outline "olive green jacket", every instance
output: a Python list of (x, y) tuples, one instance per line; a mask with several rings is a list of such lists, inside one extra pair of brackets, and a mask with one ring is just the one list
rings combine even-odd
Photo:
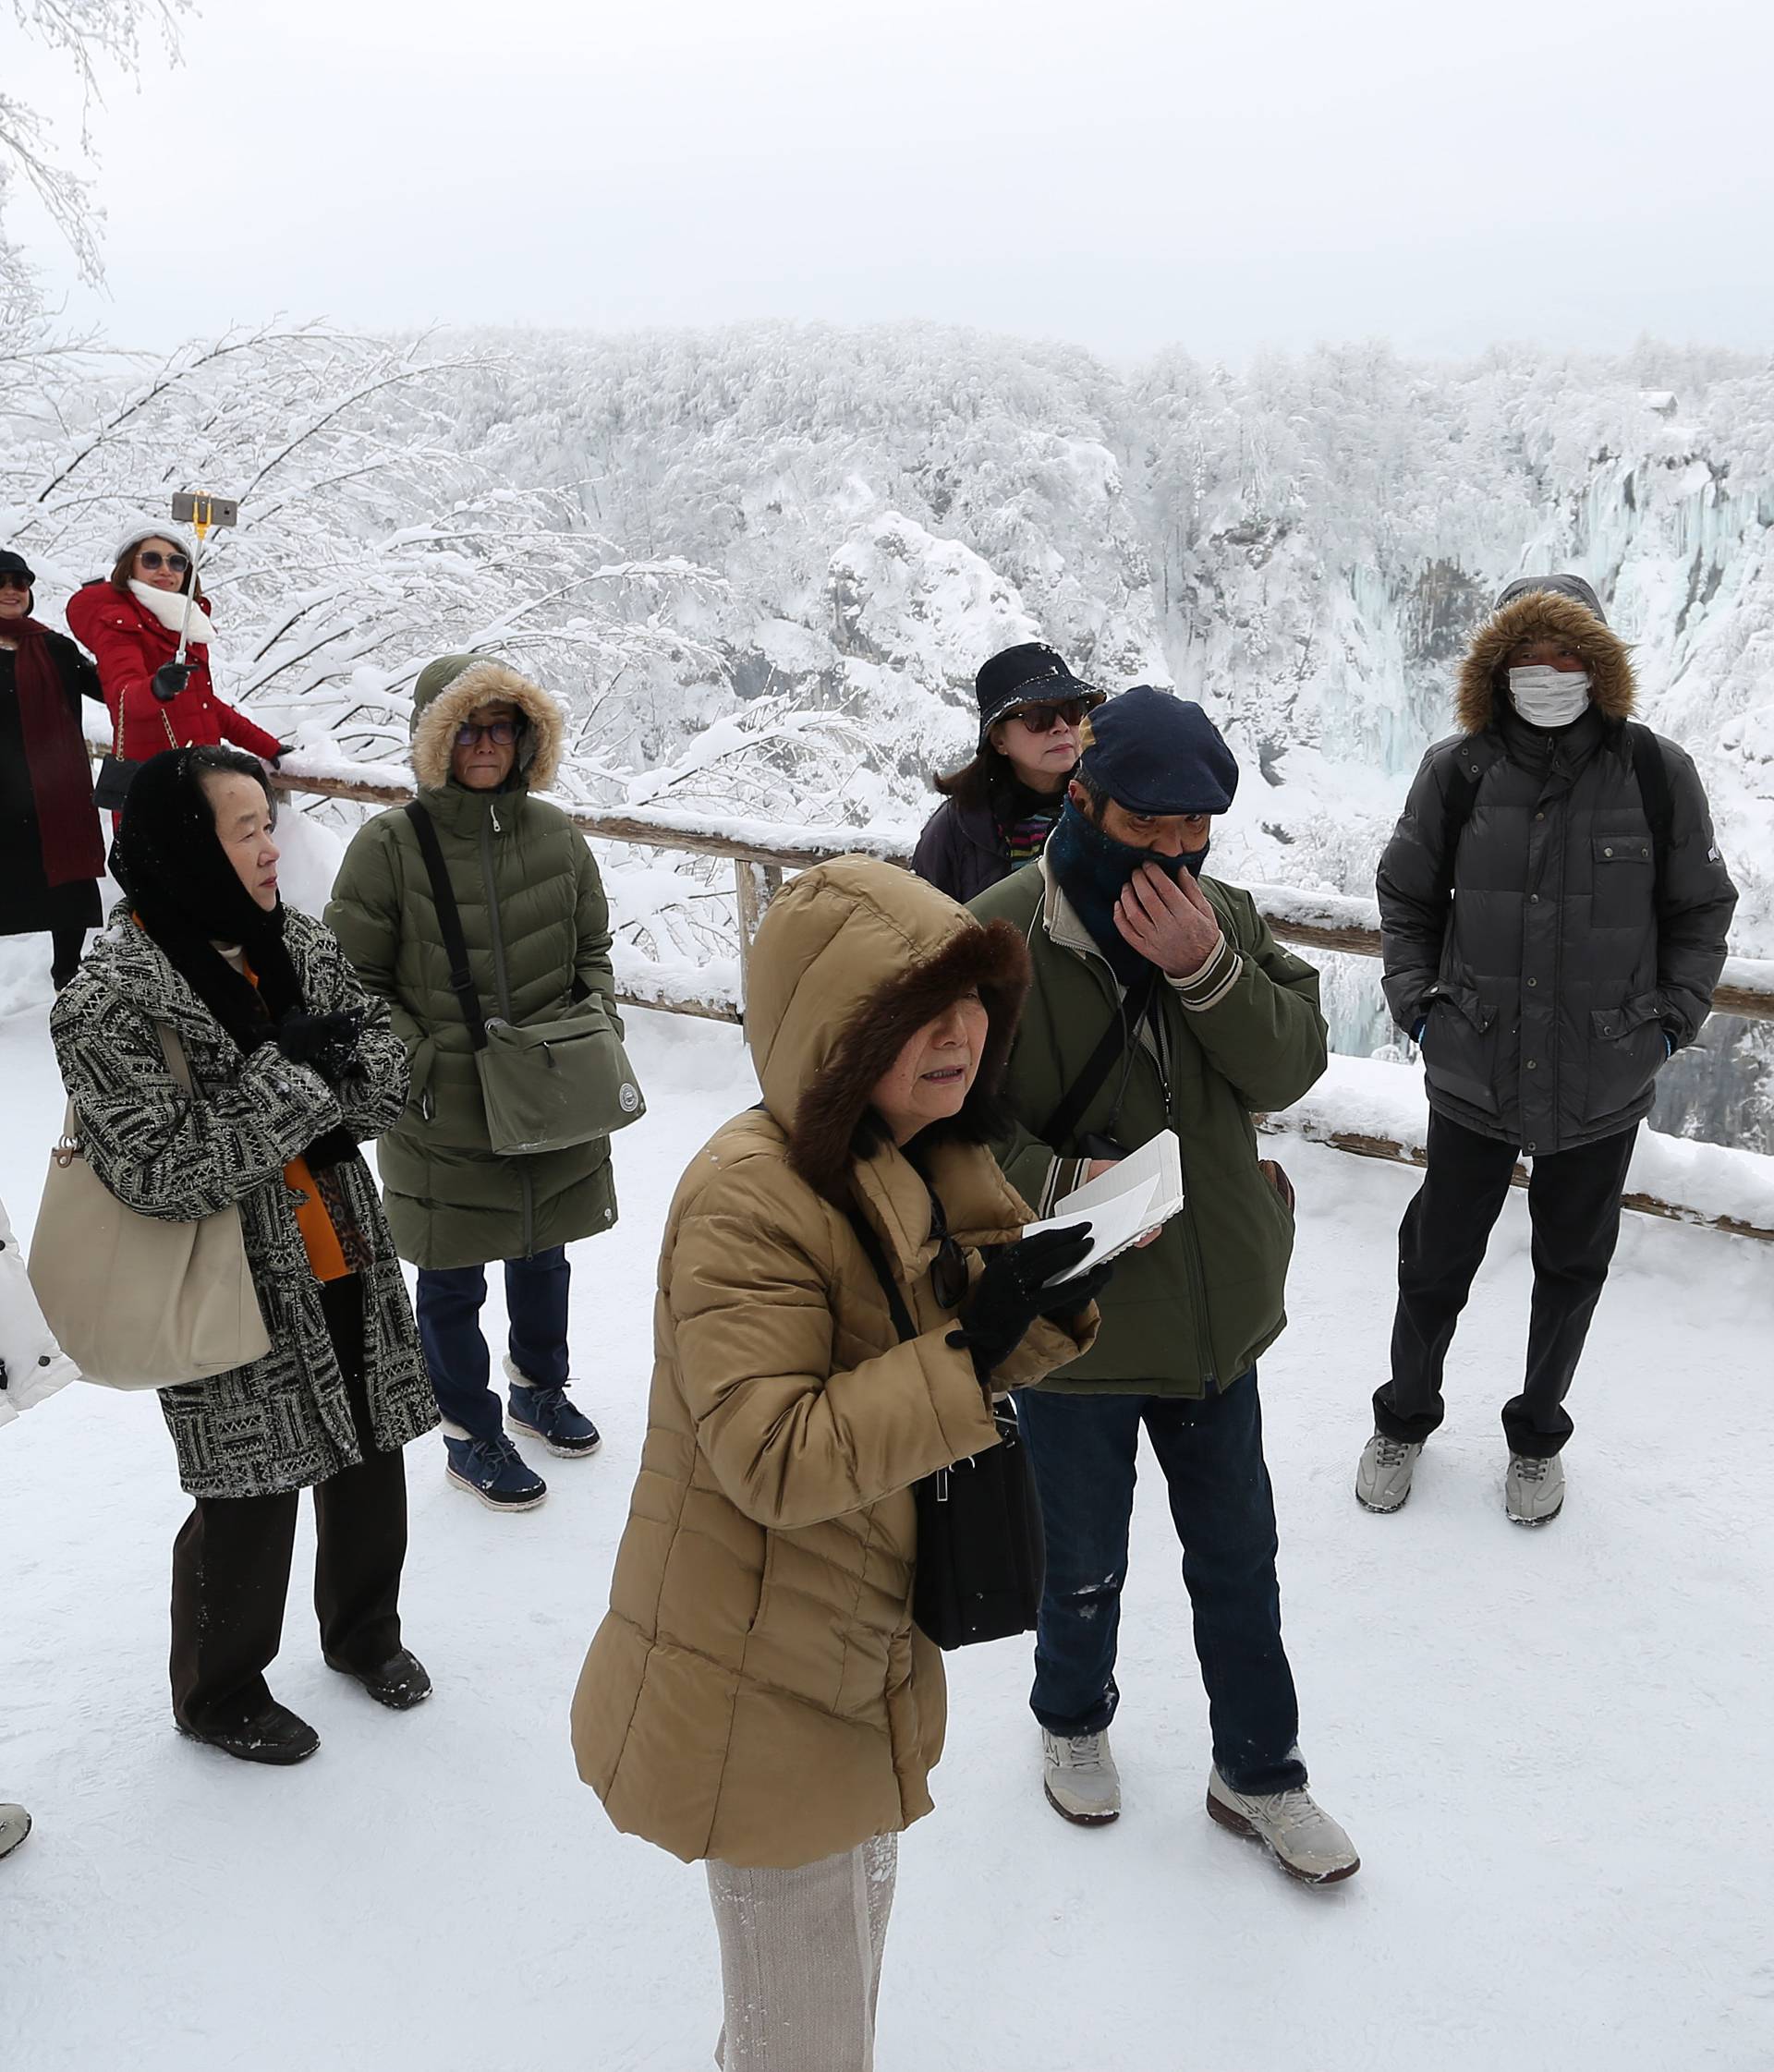
[(1127, 1070), (1112, 1069), (1067, 1142), (1049, 1145), (1039, 1136), (1121, 1008), (1122, 988), (1042, 862), (995, 885), (970, 903), (981, 919), (1008, 919), (1024, 933), (1033, 957), (1034, 982), (1003, 1081), (1014, 1128), (993, 1146), (1011, 1184), (1043, 1215), (1082, 1178), (1080, 1134), (1107, 1134), (1131, 1152), (1169, 1126), (1180, 1139), (1187, 1205), (1148, 1248), (1124, 1253), (1100, 1302), (1103, 1323), (1094, 1347), (1040, 1385), (1065, 1393), (1105, 1391), (1198, 1397), (1245, 1374), (1285, 1327), (1284, 1285), (1294, 1236), (1292, 1213), (1259, 1165), (1253, 1115), (1297, 1100), (1325, 1072), (1328, 1046), (1317, 970), (1277, 945), (1248, 893), (1204, 877), (1200, 886), (1220, 919), (1224, 940), (1213, 962), (1185, 984), (1160, 980), (1156, 1036), (1148, 1023)]
[[(403, 1115), (377, 1145), (388, 1219), (400, 1256), (424, 1268), (447, 1268), (529, 1255), (607, 1230), (617, 1217), (608, 1137), (538, 1155), (504, 1156), (491, 1150), (470, 1033), (455, 992), (426, 865), (409, 816), (400, 807), (366, 823), (350, 843), (326, 915), (365, 988), (385, 1000), (411, 1064), (411, 1094)], [(435, 822), (484, 1014), (525, 1026), (583, 1012), (578, 1003), (599, 994), (617, 1029), (607, 906), (597, 866), (583, 837), (559, 808), (529, 794), (550, 782), (559, 763), (560, 708), (539, 687), (497, 662), (451, 658), (455, 670), (434, 663), (421, 675), (415, 701), (413, 757), (420, 800)], [(503, 790), (471, 793), (449, 778), (451, 736), (469, 711), (496, 699), (516, 704), (528, 718), (517, 766)]]

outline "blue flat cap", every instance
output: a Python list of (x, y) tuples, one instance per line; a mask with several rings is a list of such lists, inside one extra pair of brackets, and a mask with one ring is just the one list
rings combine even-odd
[(1230, 808), (1240, 775), (1236, 758), (1201, 706), (1149, 685), (1136, 685), (1086, 716), (1080, 730), (1082, 770), (1092, 784), (1127, 810), (1148, 815), (1220, 814)]

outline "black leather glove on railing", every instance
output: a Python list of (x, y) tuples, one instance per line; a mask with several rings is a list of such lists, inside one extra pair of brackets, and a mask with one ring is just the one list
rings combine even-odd
[(1056, 1286), (1045, 1285), (1077, 1264), (1087, 1254), (1090, 1225), (1086, 1221), (1020, 1240), (989, 1255), (981, 1274), (958, 1312), (956, 1329), (948, 1334), (948, 1344), (969, 1350), (982, 1383), (1011, 1354), (1038, 1318), (1075, 1315), (1088, 1305), (1110, 1278), (1113, 1267), (1106, 1264)]
[(177, 697), (186, 687), (191, 673), (191, 665), (174, 662), (163, 665), (157, 669), (151, 683), (154, 697), (164, 702), (169, 702)]
[(362, 1026), (362, 1012), (353, 1010), (316, 1015), (305, 1012), (290, 1012), (278, 1026), (274, 1037), (280, 1050), (290, 1061), (310, 1066), (330, 1083), (344, 1077), (355, 1058)]

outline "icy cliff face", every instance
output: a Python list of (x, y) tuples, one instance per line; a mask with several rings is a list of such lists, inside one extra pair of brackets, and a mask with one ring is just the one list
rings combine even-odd
[(1637, 649), (1646, 716), (1700, 759), (1744, 895), (1739, 948), (1774, 955), (1774, 580), (1767, 560), (1774, 506), (1774, 373), (1732, 356), (1647, 348), (1621, 360), (1557, 360), (1505, 350), (1465, 367), (1410, 366), (1379, 347), (1332, 348), (1232, 373), (1173, 354), (1126, 376), (1075, 350), (915, 326), (858, 332), (769, 327), (608, 340), (572, 336), (499, 338), (508, 369), (465, 418), (476, 453), (588, 494), (598, 519), (632, 552), (681, 555), (726, 577), (725, 593), (694, 606), (694, 627), (724, 659), (735, 700), (768, 691), (844, 710), (876, 747), (888, 799), (915, 815), (928, 752), (965, 745), (972, 670), (993, 648), (1039, 631), (1109, 687), (1154, 679), (1205, 701), (1234, 737), (1251, 775), (1221, 842), (1252, 874), (1359, 891), (1423, 748), (1451, 729), (1452, 676), (1465, 641), (1502, 581), (1525, 570), (1567, 566), (1588, 576)]

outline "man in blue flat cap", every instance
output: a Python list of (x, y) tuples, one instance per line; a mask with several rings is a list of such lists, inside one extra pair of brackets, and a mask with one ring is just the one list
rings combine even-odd
[(1210, 1713), (1213, 1751), (1206, 1810), (1225, 1827), (1262, 1841), (1294, 1876), (1311, 1884), (1335, 1883), (1359, 1868), (1349, 1836), (1312, 1800), (1297, 1744), (1297, 1700), (1282, 1639), (1272, 1496), (1263, 1455), (1256, 1362), (1284, 1328), (1283, 1290), (1293, 1239), (1292, 1194), (1278, 1166), (1258, 1159), (1251, 1114), (1294, 1102), (1324, 1072), (1328, 1047), (1315, 969), (1279, 947), (1247, 892), (1202, 876), (1214, 817), (1231, 806), (1239, 770), (1230, 749), (1198, 705), (1139, 685), (1087, 716), (1067, 801), (1039, 863), (981, 893), (971, 911), (1015, 924), (1030, 946), (1034, 982), (1003, 1082), (1013, 1129), (994, 1148), (1008, 1177), (1039, 1213), (1169, 1127), (1180, 1139), (1187, 1206), (1153, 1238), (1122, 1256), (1100, 1302), (1102, 1324), (1093, 1350), (1018, 1399), (1046, 1524), (1047, 1566), (1031, 1703), (1042, 1733), (1046, 1798), (1065, 1819), (1098, 1825), (1119, 1816), (1121, 1793), (1107, 1734), (1119, 1700), (1113, 1668), (1141, 1427), (1166, 1477)]

